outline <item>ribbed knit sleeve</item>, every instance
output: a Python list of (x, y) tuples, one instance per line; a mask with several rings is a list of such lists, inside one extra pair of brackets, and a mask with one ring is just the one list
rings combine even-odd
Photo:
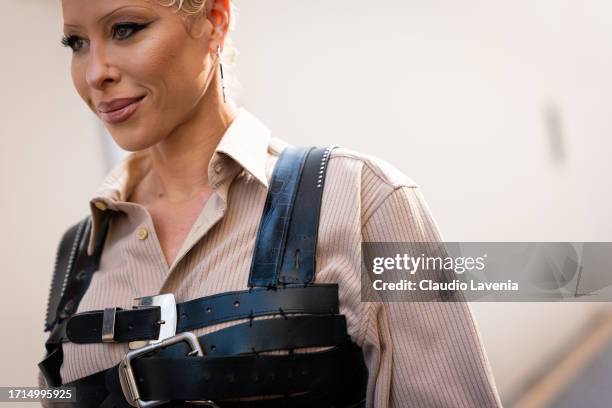
[[(366, 321), (364, 349), (370, 373), (368, 407), (382, 408), (393, 407), (467, 407), (502, 407), (490, 368), (469, 304), (464, 302), (376, 302), (369, 304)], [(440, 242), (441, 236), (419, 189), (415, 186), (398, 186), (386, 195), (378, 207), (371, 212), (363, 227), (363, 240), (373, 242)]]

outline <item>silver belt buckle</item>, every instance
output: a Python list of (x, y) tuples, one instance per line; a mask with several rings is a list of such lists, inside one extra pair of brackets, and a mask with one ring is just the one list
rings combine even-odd
[(151, 296), (147, 296), (134, 299), (133, 309), (153, 307), (159, 306), (161, 310), (161, 319), (157, 322), (160, 326), (159, 336), (158, 339), (154, 340), (130, 341), (128, 345), (129, 349), (133, 350), (141, 348), (147, 345), (158, 343), (165, 339), (172, 337), (176, 334), (177, 320), (177, 311), (176, 302), (174, 294), (170, 293)]
[[(132, 361), (141, 356), (160, 348), (164, 348), (176, 343), (183, 341), (187, 342), (192, 350), (187, 356), (204, 356), (203, 351), (196, 336), (190, 332), (184, 332), (179, 334), (155, 343), (147, 345), (137, 350), (129, 351), (121, 362), (119, 368), (119, 377), (122, 390), (126, 400), (132, 407), (146, 408), (153, 407), (167, 403), (170, 401), (156, 400), (142, 400), (132, 366)], [(213, 407), (218, 407), (213, 401), (192, 401), (196, 403), (203, 403)]]

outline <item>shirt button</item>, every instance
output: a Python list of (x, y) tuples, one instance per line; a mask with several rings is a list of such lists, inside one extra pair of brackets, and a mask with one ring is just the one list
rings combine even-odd
[(96, 201), (95, 204), (96, 208), (97, 208), (102, 211), (108, 210), (106, 209), (108, 208), (107, 206), (104, 202), (100, 201)]
[(220, 164), (216, 164), (214, 167), (214, 169), (215, 173), (219, 174), (220, 173), (222, 169), (222, 165)]
[(148, 230), (144, 227), (138, 228), (137, 235), (140, 240), (144, 240), (147, 239), (148, 235)]

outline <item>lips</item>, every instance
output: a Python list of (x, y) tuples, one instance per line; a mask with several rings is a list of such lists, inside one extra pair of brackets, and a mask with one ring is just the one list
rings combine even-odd
[(110, 123), (119, 123), (127, 120), (134, 114), (141, 102), (144, 96), (129, 98), (119, 98), (106, 102), (101, 102), (97, 105), (97, 109), (102, 119)]
[(143, 96), (139, 97), (129, 98), (122, 98), (114, 99), (108, 102), (100, 102), (97, 107), (98, 111), (101, 113), (108, 113), (114, 111), (119, 110), (143, 98)]

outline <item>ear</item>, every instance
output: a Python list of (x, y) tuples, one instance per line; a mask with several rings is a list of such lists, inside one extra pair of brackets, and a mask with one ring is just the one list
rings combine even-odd
[(231, 11), (230, 0), (209, 0), (213, 3), (207, 17), (212, 26), (212, 31), (209, 42), (209, 48), (213, 53), (216, 52), (217, 45), (220, 45), (223, 50), (225, 39), (229, 29), (229, 25), (231, 17)]

